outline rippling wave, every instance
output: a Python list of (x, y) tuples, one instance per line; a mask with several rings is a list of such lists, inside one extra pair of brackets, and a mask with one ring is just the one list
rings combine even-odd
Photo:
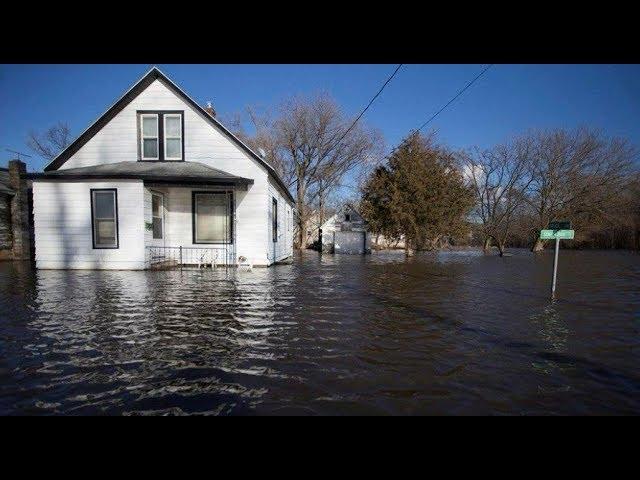
[(420, 255), (408, 260), (396, 252), (364, 256), (334, 256), (305, 252), (291, 265), (245, 271), (34, 271), (28, 264), (0, 262), (0, 414), (104, 414), (108, 415), (193, 414), (532, 414), (639, 413), (640, 256), (621, 252), (562, 252), (559, 276), (559, 300), (552, 303), (547, 299), (551, 256), (519, 252), (505, 259), (470, 251)]

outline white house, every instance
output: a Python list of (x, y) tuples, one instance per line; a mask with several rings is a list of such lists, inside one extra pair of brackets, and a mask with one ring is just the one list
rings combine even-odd
[(254, 152), (161, 72), (154, 67), (45, 168), (43, 173), (28, 175), (33, 181), (33, 198), (36, 267), (42, 269), (144, 269), (159, 264), (204, 264), (235, 265), (240, 257), (256, 266), (267, 266), (291, 256), (293, 248), (293, 219), (294, 199), (277, 173), (262, 157)]
[(347, 203), (340, 208), (336, 213), (321, 225), (322, 250), (333, 253), (358, 254), (371, 253), (371, 236), (369, 232), (367, 223), (352, 205)]

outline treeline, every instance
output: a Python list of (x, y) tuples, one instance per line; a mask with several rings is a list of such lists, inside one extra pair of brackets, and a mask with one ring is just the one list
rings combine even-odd
[(597, 131), (582, 128), (573, 131), (559, 130), (531, 133), (484, 151), (458, 152), (436, 145), (434, 138), (415, 134), (406, 139), (390, 156), (386, 164), (375, 169), (364, 184), (361, 207), (373, 231), (389, 239), (404, 239), (407, 251), (439, 248), (445, 245), (479, 245), (488, 250), (494, 245), (502, 256), (506, 247), (528, 247), (535, 251), (543, 249), (546, 243), (539, 238), (540, 232), (552, 220), (569, 220), (576, 231), (576, 240), (567, 243), (576, 248), (617, 248), (640, 249), (640, 177), (635, 162), (638, 153), (626, 140), (609, 138)]
[[(608, 137), (597, 131), (585, 128), (570, 131), (560, 129), (527, 134), (486, 150), (456, 151), (438, 144), (434, 136), (410, 135), (386, 159), (382, 158), (383, 142), (380, 132), (345, 115), (336, 101), (325, 93), (307, 97), (298, 96), (287, 99), (272, 109), (249, 108), (226, 121), (234, 132), (275, 167), (295, 194), (297, 202), (296, 246), (303, 248), (313, 241), (317, 228), (345, 198), (358, 203), (373, 233), (384, 236), (386, 243), (402, 242), (409, 251), (440, 248), (449, 245), (478, 245), (488, 249), (494, 247), (502, 254), (507, 247), (529, 247), (536, 251), (545, 247), (538, 234), (553, 220), (570, 220), (576, 232), (576, 239), (564, 244), (580, 248), (619, 248), (640, 249), (640, 181), (636, 162), (637, 152), (626, 140)], [(248, 123), (254, 131), (251, 135), (242, 127)]]

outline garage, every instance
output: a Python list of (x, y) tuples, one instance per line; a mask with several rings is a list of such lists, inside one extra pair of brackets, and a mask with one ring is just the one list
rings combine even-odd
[(366, 254), (366, 232), (354, 231), (334, 231), (334, 252), (337, 254)]

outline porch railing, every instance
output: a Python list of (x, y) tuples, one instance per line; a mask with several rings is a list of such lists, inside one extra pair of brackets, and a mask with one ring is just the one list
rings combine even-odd
[(235, 264), (235, 253), (232, 245), (225, 245), (227, 244), (208, 247), (185, 247), (147, 246), (146, 251), (148, 268), (153, 269), (194, 268), (217, 268), (221, 267), (226, 268)]

